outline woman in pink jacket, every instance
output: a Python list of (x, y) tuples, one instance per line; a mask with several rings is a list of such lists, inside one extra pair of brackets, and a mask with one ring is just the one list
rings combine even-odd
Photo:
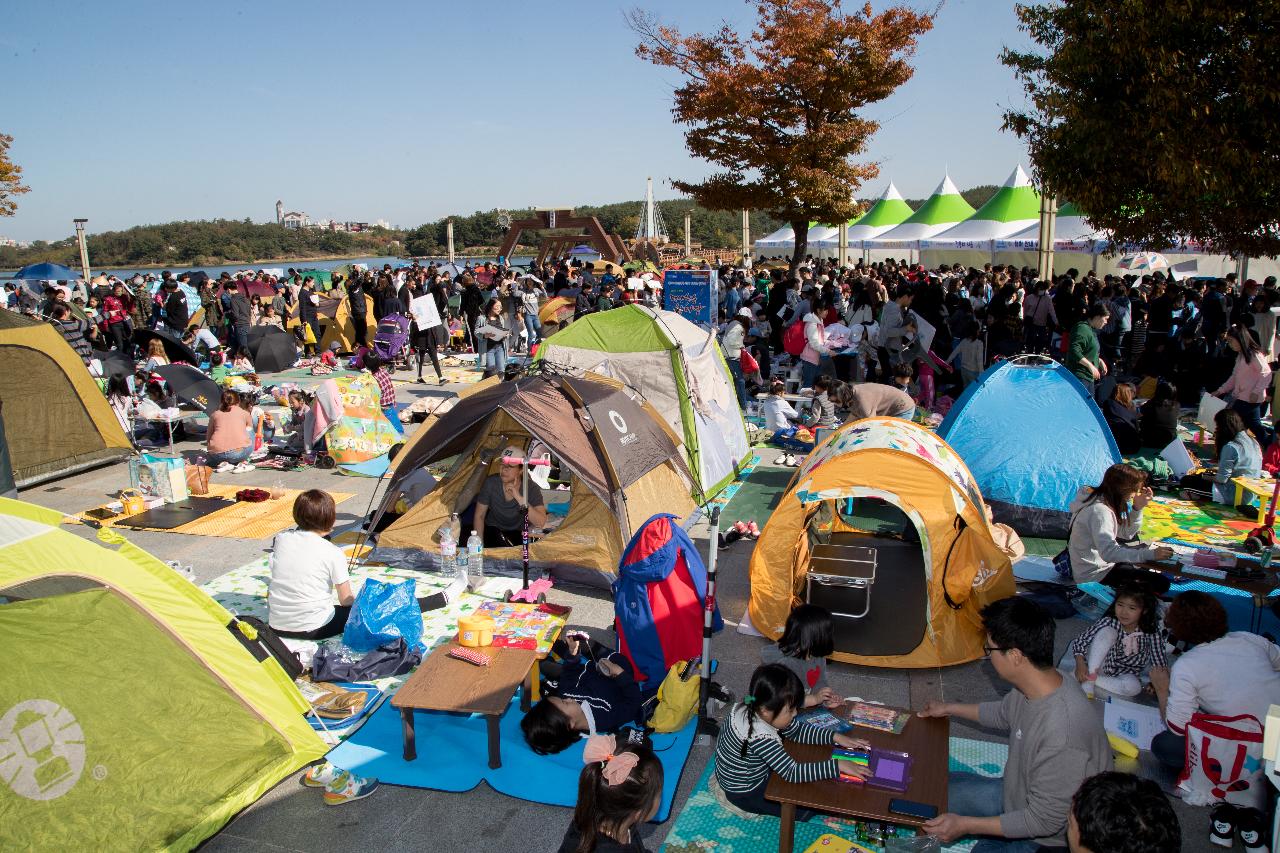
[(1215, 392), (1215, 396), (1222, 397), (1229, 394), (1233, 397), (1232, 407), (1239, 415), (1263, 448), (1269, 446), (1273, 431), (1262, 422), (1262, 413), (1266, 405), (1266, 395), (1271, 382), (1272, 371), (1253, 333), (1247, 328), (1238, 325), (1232, 327), (1226, 334), (1227, 343), (1238, 355), (1231, 376), (1225, 384)]

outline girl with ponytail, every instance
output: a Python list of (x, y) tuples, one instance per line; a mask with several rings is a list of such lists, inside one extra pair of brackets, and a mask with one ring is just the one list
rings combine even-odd
[[(833, 759), (801, 763), (791, 758), (782, 745), (783, 738), (805, 744), (836, 745), (849, 749), (868, 749), (867, 741), (798, 721), (795, 716), (805, 705), (805, 689), (797, 674), (780, 663), (758, 666), (751, 678), (749, 691), (723, 722), (716, 748), (716, 779), (728, 799), (739, 808), (752, 813), (780, 816), (780, 804), (765, 799), (764, 793), (772, 771), (788, 781), (800, 783), (835, 778), (842, 773), (866, 778), (871, 773), (868, 767)], [(807, 821), (815, 812), (798, 808), (797, 819)]]
[(559, 848), (559, 853), (648, 853), (635, 827), (653, 818), (660, 807), (664, 779), (662, 766), (648, 746), (633, 744), (618, 744), (613, 735), (593, 735), (588, 739), (583, 752), (584, 767), (580, 775), (578, 799), (572, 823)]

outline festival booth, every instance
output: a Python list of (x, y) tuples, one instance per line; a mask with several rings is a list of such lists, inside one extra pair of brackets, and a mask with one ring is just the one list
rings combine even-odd
[[(696, 508), (689, 496), (692, 484), (675, 436), (652, 407), (618, 382), (590, 374), (577, 378), (544, 373), (513, 381), (501, 382), (472, 393), (428, 427), (397, 457), (387, 494), (394, 497), (403, 479), (431, 463), (457, 456), (438, 486), (380, 533), (378, 547), (403, 550), (407, 559), (434, 565), (438, 562), (438, 530), (457, 512), (467, 532), (476, 494), (487, 476), (498, 473), (501, 451), (513, 444), (528, 450), (532, 441), (540, 442), (557, 462), (569, 490), (544, 490), (551, 531), (529, 544), (530, 565), (538, 572), (546, 569), (562, 579), (606, 587), (613, 583), (625, 543), (648, 518), (663, 511), (685, 518)], [(521, 547), (485, 549), (486, 568), (518, 574), (521, 566)], [(392, 509), (385, 501), (378, 516)]]
[(1006, 523), (1023, 536), (1064, 538), (1068, 535), (1070, 503), (1081, 486), (1098, 484), (1108, 466), (1121, 462), (1120, 452), (1102, 414), (1085, 387), (1060, 363), (1040, 356), (1027, 356), (996, 363), (965, 389), (940, 426), (937, 434), (961, 455), (991, 505), (996, 522)]
[[(863, 216), (849, 223), (846, 239), (848, 249), (861, 255), (864, 242), (890, 230), (914, 214), (891, 181), (883, 194)], [(833, 235), (814, 242), (825, 252), (839, 253), (839, 238), (838, 230)]]
[(617, 379), (635, 390), (654, 407), (681, 441), (688, 467), (694, 476), (695, 499), (711, 498), (735, 478), (737, 467), (750, 457), (750, 448), (733, 381), (715, 336), (676, 313), (629, 305), (586, 315), (548, 338), (539, 347), (534, 361), (552, 366), (556, 372), (580, 375), (587, 371)]
[(1040, 197), (1022, 168), (1018, 166), (994, 196), (966, 220), (932, 237), (920, 239), (921, 259), (927, 267), (934, 268), (943, 263), (959, 263), (969, 266), (981, 267), (993, 259), (994, 241), (1018, 233), (1039, 222)]
[(875, 262), (890, 257), (901, 257), (904, 250), (914, 261), (914, 253), (919, 249), (919, 241), (936, 236), (971, 216), (975, 211), (962, 196), (947, 174), (934, 192), (917, 211), (897, 225), (863, 241), (862, 247)]
[(757, 240), (753, 244), (753, 250), (756, 256), (772, 256), (784, 251), (789, 251), (794, 248), (795, 233), (792, 227), (788, 225), (782, 227), (770, 234)]
[(128, 457), (133, 445), (81, 359), (55, 328), (0, 308), (0, 391), (13, 476), (19, 488)]
[(0, 680), (0, 741), (5, 747), (2, 776), (7, 785), (0, 799), (0, 834), (14, 850), (127, 849), (193, 849), (282, 780), (323, 755), (328, 749), (304, 717), (310, 706), (281, 667), (227, 610), (169, 566), (116, 535), (110, 547), (60, 529), (63, 513), (14, 500), (0, 498), (0, 601), (0, 646), (5, 649), (5, 674)]
[(835, 613), (835, 660), (870, 666), (920, 668), (957, 664), (982, 658), (985, 637), (978, 611), (988, 603), (1015, 594), (1010, 558), (995, 544), (978, 485), (957, 453), (936, 435), (912, 422), (894, 418), (870, 418), (844, 425), (810, 452), (771, 516), (751, 556), (748, 620), (770, 640), (780, 637), (791, 608), (808, 600)]

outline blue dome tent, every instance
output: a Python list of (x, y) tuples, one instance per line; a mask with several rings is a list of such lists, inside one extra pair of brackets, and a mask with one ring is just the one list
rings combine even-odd
[(1040, 356), (1024, 356), (993, 365), (965, 390), (939, 428), (938, 433), (964, 460), (991, 507), (996, 520), (1010, 525), (1022, 535), (1064, 538), (1068, 532), (1070, 504), (1080, 486), (1098, 484), (1106, 468), (1121, 461), (1119, 450), (1099, 408), (1081, 383), (1062, 364)]

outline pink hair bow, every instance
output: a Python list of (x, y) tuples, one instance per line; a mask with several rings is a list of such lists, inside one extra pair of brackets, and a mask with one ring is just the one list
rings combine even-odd
[(613, 735), (595, 735), (588, 739), (583, 755), (584, 763), (600, 762), (604, 765), (602, 775), (607, 785), (612, 786), (622, 783), (629, 777), (630, 773), (638, 764), (639, 756), (633, 752), (615, 754), (616, 740)]

